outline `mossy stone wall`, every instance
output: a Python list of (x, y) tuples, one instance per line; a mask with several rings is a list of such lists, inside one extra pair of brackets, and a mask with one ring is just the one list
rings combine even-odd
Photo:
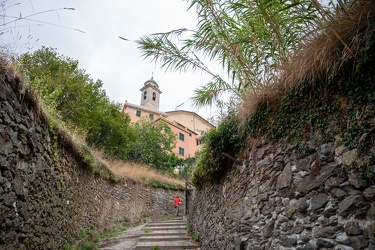
[(65, 244), (74, 242), (79, 234), (80, 229), (97, 228), (110, 228), (113, 223), (123, 220), (125, 216), (130, 219), (135, 221), (144, 215), (161, 215), (173, 211), (173, 198), (182, 192), (177, 192), (160, 189), (151, 189), (129, 180), (112, 183), (91, 172), (76, 151), (72, 148), (68, 142), (64, 142), (64, 135), (60, 135), (36, 104), (27, 88), (13, 72), (2, 66), (0, 74), (1, 78), (0, 85), (0, 249), (62, 249)]

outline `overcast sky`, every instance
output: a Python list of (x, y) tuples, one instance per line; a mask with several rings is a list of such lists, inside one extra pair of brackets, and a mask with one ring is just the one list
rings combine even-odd
[[(141, 96), (140, 89), (146, 80), (150, 79), (153, 73), (154, 80), (159, 84), (162, 93), (160, 103), (160, 111), (173, 111), (177, 106), (186, 101), (193, 95), (193, 90), (207, 82), (211, 78), (199, 72), (176, 73), (160, 69), (160, 64), (156, 64), (149, 59), (143, 59), (135, 43), (126, 42), (118, 38), (119, 36), (134, 40), (149, 34), (183, 28), (194, 29), (197, 24), (195, 10), (187, 11), (189, 5), (184, 1), (178, 0), (54, 0), (7, 0), (6, 5), (6, 16), (24, 17), (44, 11), (49, 11), (28, 18), (48, 23), (48, 24), (32, 21), (20, 21), (10, 24), (14, 28), (8, 29), (4, 25), (2, 31), (11, 31), (0, 35), (1, 44), (11, 44), (11, 51), (17, 53), (38, 49), (44, 46), (56, 48), (58, 53), (72, 58), (79, 61), (79, 67), (86, 70), (93, 80), (99, 79), (103, 81), (106, 92), (110, 99), (123, 104), (126, 101), (139, 105)], [(214, 109), (204, 108), (194, 110), (190, 101), (178, 108), (195, 112), (207, 119), (215, 115)], [(62, 8), (73, 8), (76, 10), (62, 10)], [(75, 30), (80, 30), (84, 33)]]

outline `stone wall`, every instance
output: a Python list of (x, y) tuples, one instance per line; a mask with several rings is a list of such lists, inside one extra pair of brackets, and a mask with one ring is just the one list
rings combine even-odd
[[(358, 167), (369, 159), (365, 157), (358, 158), (357, 150), (348, 150), (336, 141), (319, 146), (316, 152), (302, 157), (294, 147), (274, 144), (254, 144), (243, 164), (234, 166), (221, 183), (204, 185), (201, 190), (197, 190), (193, 199), (189, 221), (193, 231), (198, 232), (203, 245), (202, 249), (294, 249), (305, 250), (322, 249), (375, 249), (375, 185), (365, 187), (361, 180)], [(375, 166), (371, 166), (374, 173)]]
[(183, 195), (179, 192), (167, 191), (161, 189), (153, 190), (147, 188), (130, 180), (125, 180), (118, 184), (113, 184), (91, 173), (87, 168), (78, 153), (74, 151), (74, 146), (65, 139), (60, 140), (56, 145), (56, 136), (63, 139), (65, 135), (58, 135), (36, 103), (32, 93), (23, 85), (13, 71), (1, 65), (0, 70), (0, 199), (0, 249), (62, 249), (64, 244), (74, 242), (80, 229), (109, 227), (113, 222), (123, 220), (125, 216), (131, 219), (136, 219), (146, 214), (153, 215), (159, 215), (173, 211), (173, 199), (176, 194)]

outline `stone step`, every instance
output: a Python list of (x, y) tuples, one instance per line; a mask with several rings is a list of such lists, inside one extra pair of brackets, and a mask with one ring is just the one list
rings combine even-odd
[(158, 230), (156, 231), (149, 232), (147, 233), (143, 233), (142, 236), (167, 236), (182, 235), (186, 235), (186, 230)]
[(159, 220), (151, 221), (148, 223), (176, 223), (183, 222), (185, 223), (186, 221), (181, 218), (182, 219), (175, 219), (163, 220)]
[(186, 230), (186, 226), (185, 225), (183, 226), (150, 226), (146, 225), (143, 229), (144, 230), (160, 231), (161, 230)]
[(198, 245), (190, 241), (183, 241), (179, 240), (181, 241), (156, 241), (138, 242), (137, 246), (133, 249), (138, 250), (149, 250), (156, 246), (160, 247), (157, 249), (162, 250), (166, 249), (171, 250), (191, 249), (195, 249), (199, 246)]
[(186, 230), (186, 221), (179, 218), (171, 220), (163, 221), (158, 221), (150, 222), (141, 229), (144, 231), (149, 230), (147, 233), (145, 232), (139, 237), (137, 245), (134, 249), (138, 250), (147, 249), (149, 250), (157, 246), (161, 250), (166, 249), (170, 250), (193, 249), (198, 249), (198, 244), (191, 239)]
[(154, 240), (159, 241), (175, 241), (184, 240), (188, 241), (192, 238), (186, 235), (144, 235), (145, 236), (141, 236), (139, 239), (140, 242), (146, 241), (150, 241), (150, 242)]
[(184, 216), (173, 216), (167, 219), (166, 218), (160, 219), (156, 219), (152, 221), (163, 221), (178, 220), (183, 220)]
[(185, 226), (186, 224), (186, 222), (182, 222), (184, 221), (180, 222), (163, 222), (165, 223), (159, 222), (151, 222), (146, 225), (150, 226)]

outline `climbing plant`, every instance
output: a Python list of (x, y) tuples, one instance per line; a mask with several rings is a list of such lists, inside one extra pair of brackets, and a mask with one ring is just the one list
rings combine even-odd
[(233, 109), (216, 129), (212, 129), (204, 136), (204, 146), (197, 164), (194, 169), (193, 176), (193, 183), (198, 186), (203, 182), (208, 181), (213, 181), (218, 180), (233, 163), (233, 160), (244, 147), (246, 141), (243, 134), (239, 129), (237, 125), (237, 116)]

